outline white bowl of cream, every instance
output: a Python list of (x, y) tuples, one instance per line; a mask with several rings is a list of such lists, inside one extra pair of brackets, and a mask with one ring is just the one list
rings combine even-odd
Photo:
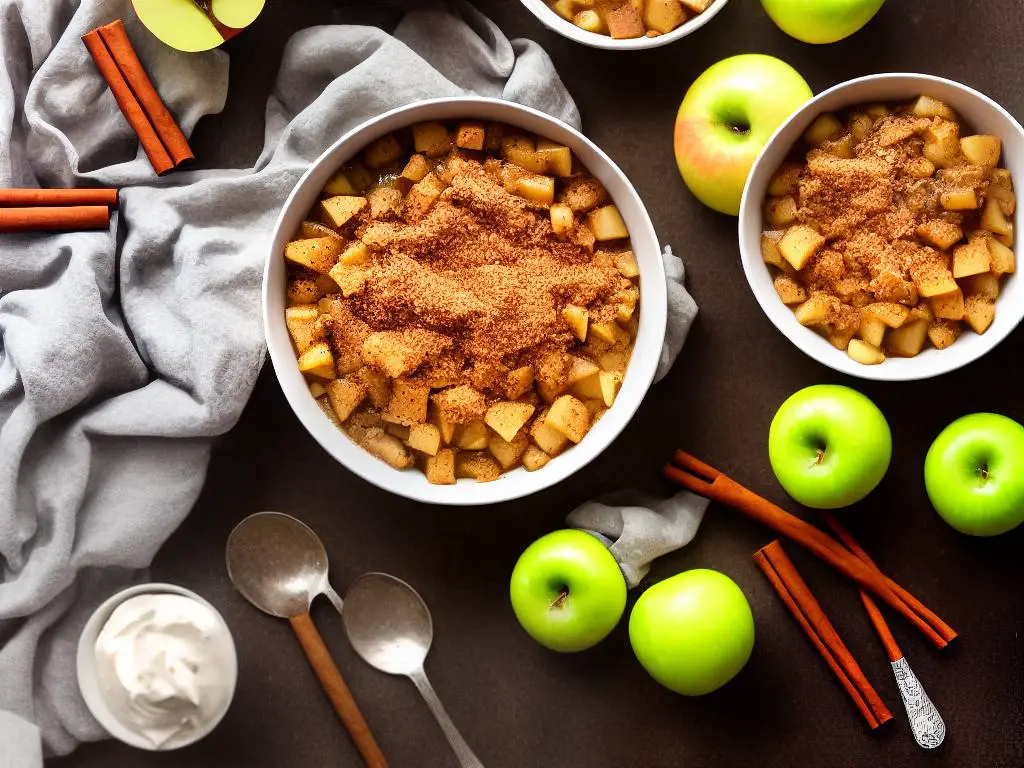
[(233, 697), (237, 679), (237, 659), (234, 643), (225, 621), (212, 605), (190, 590), (167, 584), (143, 584), (121, 591), (104, 602), (91, 616), (80, 637), (77, 652), (77, 670), (79, 686), (85, 702), (96, 719), (114, 737), (129, 745), (152, 751), (172, 750), (194, 743), (212, 731), (226, 713)]

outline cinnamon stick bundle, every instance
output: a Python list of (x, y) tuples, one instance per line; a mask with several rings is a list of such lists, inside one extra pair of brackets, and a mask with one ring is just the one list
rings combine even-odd
[(735, 508), (781, 535), (789, 538), (831, 565), (844, 575), (900, 613), (926, 636), (938, 648), (943, 648), (957, 637), (957, 633), (939, 617), (906, 590), (876, 568), (870, 567), (825, 532), (771, 503), (695, 457), (682, 451), (675, 451), (672, 463), (663, 468), (665, 476), (692, 492)]
[(27, 188), (0, 188), (0, 207), (21, 206), (55, 206), (98, 205), (118, 207), (118, 190), (109, 188), (69, 188), (49, 189)]
[(107, 82), (123, 114), (136, 133), (155, 171), (159, 176), (194, 158), (187, 140), (151, 82), (133, 48), (121, 21), (117, 20), (109, 24), (86, 33), (82, 39), (101, 74)]
[(784, 551), (778, 539), (754, 554), (754, 561), (765, 575), (799, 625), (824, 659), (872, 730), (892, 720), (893, 716), (868, 680), (795, 567)]
[(74, 230), (104, 228), (109, 226), (109, 208), (104, 205), (83, 205), (81, 206), (43, 206), (0, 208), (0, 233), (8, 233), (32, 231)]

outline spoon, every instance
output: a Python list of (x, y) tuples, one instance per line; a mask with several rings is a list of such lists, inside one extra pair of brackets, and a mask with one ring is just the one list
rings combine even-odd
[(346, 595), (343, 617), (345, 628), (353, 648), (367, 663), (383, 672), (408, 676), (420, 692), (444, 733), (463, 768), (483, 768), (482, 764), (469, 747), (451, 720), (427, 678), (423, 666), (432, 641), (433, 631), (431, 615), (420, 595), (406, 582), (384, 573), (369, 573), (358, 578), (351, 586)]
[(343, 602), (328, 582), (328, 559), (323, 545), (312, 530), (294, 517), (274, 512), (262, 512), (247, 517), (236, 526), (229, 536), (226, 549), (227, 571), (234, 586), (255, 607), (272, 616), (288, 619), (321, 685), (367, 766), (371, 768), (387, 768), (387, 763), (352, 695), (309, 614), (311, 603), (316, 595), (325, 594), (340, 612)]

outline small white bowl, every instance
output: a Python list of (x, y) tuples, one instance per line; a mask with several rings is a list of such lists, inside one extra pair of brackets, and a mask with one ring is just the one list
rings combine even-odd
[[(953, 371), (983, 356), (1009, 335), (1024, 318), (1024, 281), (1017, 273), (1004, 278), (1002, 293), (996, 301), (996, 318), (988, 330), (980, 335), (967, 331), (947, 349), (928, 348), (914, 358), (889, 358), (879, 365), (868, 366), (856, 362), (817, 333), (799, 324), (790, 308), (783, 304), (773, 287), (772, 278), (761, 256), (762, 211), (768, 182), (805, 129), (819, 114), (871, 102), (899, 102), (924, 94), (942, 100), (956, 110), (974, 132), (999, 136), (1003, 149), (1001, 164), (1009, 170), (1019, 194), (1024, 183), (1024, 129), (1005, 109), (980, 92), (950, 80), (924, 74), (892, 73), (866, 76), (833, 86), (806, 103), (775, 132), (754, 164), (744, 189), (739, 216), (739, 246), (745, 274), (759, 305), (775, 326), (805, 354), (836, 370), (860, 378), (887, 381), (903, 381), (925, 379)], [(1016, 207), (1014, 229), (1019, 238), (1024, 232), (1024, 206)], [(1020, 240), (1013, 247), (1020, 261)]]
[[(237, 683), (237, 659), (235, 647), (229, 628), (220, 613), (206, 600), (191, 590), (175, 585), (163, 583), (149, 583), (131, 587), (116, 593), (97, 608), (87, 622), (80, 636), (77, 649), (77, 675), (79, 688), (91, 713), (109, 734), (123, 743), (148, 751), (170, 751), (193, 744), (208, 735), (220, 722), (230, 707)], [(191, 598), (213, 612), (227, 634), (230, 649), (227, 676), (228, 691), (223, 710), (201, 728), (184, 736), (178, 735), (157, 747), (145, 736), (130, 729), (114, 716), (100, 690), (96, 668), (95, 647), (98, 636), (116, 608), (130, 598), (149, 594), (173, 594)]]
[[(653, 379), (665, 337), (667, 314), (665, 277), (660, 245), (648, 214), (635, 188), (610, 158), (580, 132), (542, 112), (505, 100), (477, 97), (464, 97), (423, 101), (392, 110), (357, 127), (334, 143), (302, 176), (285, 203), (272, 236), (264, 275), (263, 300), (265, 334), (274, 369), (287, 401), (306, 429), (337, 461), (374, 485), (402, 496), (424, 502), (454, 505), (474, 505), (496, 503), (522, 497), (557, 483), (589, 463), (615, 439), (636, 412)], [(463, 478), (453, 485), (431, 485), (419, 470), (396, 470), (363, 449), (330, 422), (315, 401), (297, 365), (295, 352), (285, 324), (286, 265), (282, 255), (284, 247), (318, 199), (324, 184), (336, 170), (374, 140), (386, 133), (422, 121), (460, 118), (503, 122), (569, 146), (584, 166), (605, 186), (627, 225), (640, 271), (640, 323), (631, 359), (616, 402), (579, 443), (534, 473), (518, 468), (487, 484)]]
[(611, 50), (640, 50), (654, 48), (669, 44), (690, 34), (705, 25), (722, 10), (728, 0), (715, 0), (705, 11), (692, 17), (672, 31), (652, 38), (645, 37), (626, 39), (614, 39), (607, 35), (594, 33), (584, 30), (555, 13), (544, 0), (520, 0), (546, 27), (565, 37), (587, 46)]

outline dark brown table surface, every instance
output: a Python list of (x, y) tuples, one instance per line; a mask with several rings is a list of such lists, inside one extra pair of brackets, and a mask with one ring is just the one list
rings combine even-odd
[[(515, 0), (477, 0), (507, 35), (533, 38), (546, 48), (582, 112), (585, 131), (617, 161), (642, 194), (661, 237), (682, 255), (701, 314), (670, 377), (652, 389), (630, 426), (595, 462), (558, 486), (521, 501), (484, 508), (433, 508), (388, 495), (341, 468), (304, 431), (285, 404), (268, 363), (240, 423), (217, 447), (200, 502), (153, 563), (152, 577), (196, 589), (223, 611), (237, 641), (241, 675), (235, 703), (222, 725), (202, 743), (177, 753), (145, 754), (110, 741), (82, 747), (54, 768), (185, 766), (192, 768), (357, 766), (359, 758), (320, 691), (287, 624), (259, 615), (231, 590), (223, 563), (223, 545), (232, 526), (250, 512), (274, 508), (308, 520), (325, 541), (338, 591), (360, 573), (377, 569), (399, 575), (419, 589), (433, 612), (436, 634), (426, 670), (464, 736), (487, 766), (622, 768), (645, 767), (944, 766), (998, 768), (1024, 765), (1024, 556), (1024, 529), (990, 540), (962, 537), (937, 518), (925, 496), (921, 470), (928, 444), (945, 424), (963, 413), (990, 409), (1024, 421), (1020, 377), (1024, 333), (1017, 332), (984, 360), (934, 381), (886, 385), (847, 379), (805, 357), (764, 318), (745, 282), (737, 252), (735, 219), (712, 213), (688, 194), (673, 164), (671, 124), (686, 87), (705, 67), (732, 54), (761, 51), (782, 57), (801, 71), (816, 91), (861, 74), (914, 70), (953, 78), (984, 91), (1019, 117), (1024, 111), (1020, 47), (1024, 21), (1016, 1), (891, 0), (862, 32), (836, 45), (812, 48), (776, 30), (755, 0), (733, 0), (709, 26), (667, 48), (632, 54), (589, 50), (547, 31)], [(704, 698), (682, 698), (656, 685), (633, 659), (624, 622), (598, 648), (576, 655), (558, 655), (537, 645), (519, 628), (508, 604), (508, 577), (518, 555), (530, 541), (559, 526), (569, 509), (598, 494), (630, 485), (667, 495), (658, 469), (675, 446), (684, 446), (778, 503), (788, 503), (771, 472), (765, 447), (770, 419), (781, 401), (802, 386), (823, 382), (851, 383), (874, 399), (889, 418), (894, 437), (893, 465), (875, 494), (845, 513), (851, 527), (879, 563), (963, 633), (958, 651), (940, 655), (897, 617), (891, 624), (918, 676), (944, 715), (950, 734), (937, 753), (923, 753), (911, 739), (889, 666), (852, 589), (822, 565), (790, 547), (799, 566), (896, 717), (897, 726), (883, 736), (866, 735), (853, 708), (749, 558), (770, 534), (726, 508), (712, 507), (694, 543), (657, 563), (650, 582), (696, 566), (721, 570), (741, 584), (754, 610), (758, 640), (747, 668), (728, 686)], [(225, 113), (201, 122), (193, 145), (209, 165), (250, 165), (262, 147), (262, 114), (286, 40), (304, 26), (358, 20), (358, 9), (325, 0), (272, 0), (258, 23), (231, 44), (231, 88)], [(411, 683), (370, 670), (347, 646), (339, 618), (325, 601), (313, 614), (393, 767), (446, 768), (457, 764)]]

